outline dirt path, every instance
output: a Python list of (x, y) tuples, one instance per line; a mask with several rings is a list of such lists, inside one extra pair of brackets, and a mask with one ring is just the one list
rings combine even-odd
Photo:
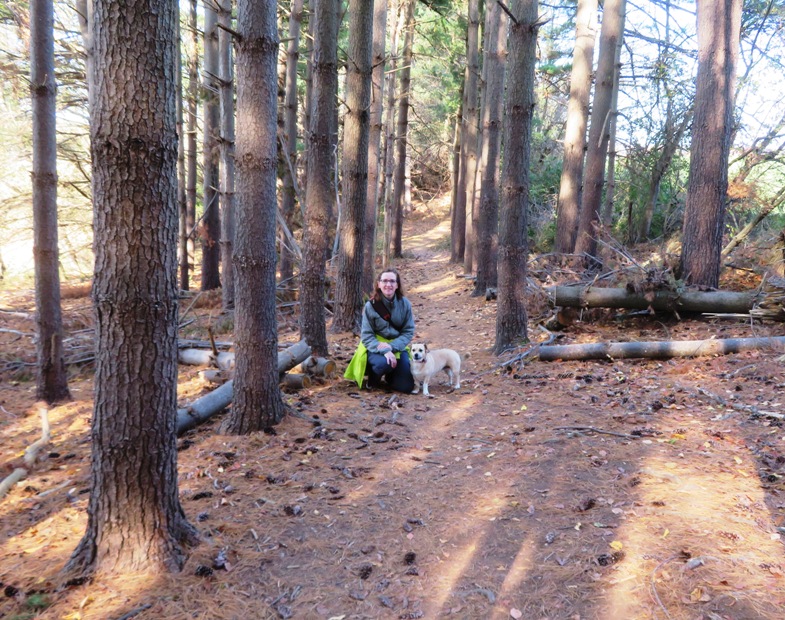
[[(239, 438), (216, 435), (217, 422), (207, 424), (180, 439), (180, 487), (186, 513), (205, 535), (182, 575), (143, 581), (120, 579), (47, 594), (52, 605), (36, 618), (114, 618), (149, 604), (135, 618), (505, 618), (582, 620), (782, 618), (785, 595), (782, 532), (784, 521), (785, 432), (779, 420), (750, 413), (751, 409), (781, 412), (782, 365), (769, 354), (753, 353), (705, 360), (539, 363), (502, 369), (489, 351), (495, 332), (495, 306), (470, 295), (470, 286), (448, 262), (446, 218), (441, 211), (408, 221), (407, 257), (397, 264), (417, 317), (417, 339), (471, 353), (461, 389), (451, 393), (443, 383), (431, 387), (433, 398), (362, 390), (340, 378), (286, 397), (295, 410), (323, 421), (318, 427), (290, 415), (273, 434)], [(83, 532), (87, 465), (86, 420), (90, 413), (89, 388), (85, 399), (53, 412), (54, 453), (28, 482), (29, 489), (15, 490), (0, 507), (0, 581), (21, 590), (0, 603), (0, 615), (28, 610), (31, 590), (47, 588)], [(700, 334), (752, 335), (750, 327), (660, 319), (574, 325), (566, 341), (695, 337)], [(0, 400), (27, 417), (3, 420), (3, 442), (17, 453), (36, 434), (28, 385), (2, 385)], [(343, 369), (357, 340), (348, 334), (331, 338), (336, 360)], [(184, 369), (180, 391), (183, 401), (195, 395), (194, 371)], [(67, 480), (73, 483), (42, 498), (36, 495)], [(779, 335), (776, 328), (758, 328), (754, 335)], [(213, 568), (220, 553), (228, 559), (222, 568)]]

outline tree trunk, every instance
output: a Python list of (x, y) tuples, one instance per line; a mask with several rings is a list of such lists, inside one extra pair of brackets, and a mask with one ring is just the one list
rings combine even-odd
[(673, 108), (671, 101), (667, 105), (664, 142), (661, 152), (653, 168), (645, 210), (638, 229), (637, 241), (643, 241), (649, 238), (652, 218), (656, 208), (662, 180), (677, 150), (682, 137), (692, 120), (692, 110), (687, 111), (683, 116), (679, 126), (674, 129)]
[(349, 39), (347, 53), (347, 84), (346, 101), (347, 109), (344, 119), (343, 146), (343, 213), (339, 233), (340, 242), (335, 293), (334, 315), (331, 328), (336, 333), (359, 329), (363, 304), (362, 289), (365, 220), (368, 189), (368, 161), (370, 120), (373, 26), (373, 3), (366, 0), (349, 0)]
[(539, 350), (540, 361), (603, 359), (626, 359), (633, 358), (666, 359), (674, 357), (690, 357), (722, 355), (755, 350), (770, 350), (780, 352), (785, 350), (785, 337), (770, 337), (766, 338), (748, 338), (697, 340), (693, 341), (598, 343), (571, 345), (542, 346)]
[(575, 252), (586, 255), (590, 265), (597, 260), (597, 238), (605, 175), (605, 169), (609, 140), (609, 128), (614, 86), (618, 78), (618, 68), (615, 61), (617, 47), (623, 36), (625, 16), (625, 0), (607, 0), (604, 7), (600, 39), (600, 47), (596, 81), (592, 109), (578, 231), (576, 241)]
[(96, 362), (94, 408), (91, 436), (92, 451), (91, 484), (86, 532), (64, 570), (73, 576), (181, 569), (185, 559), (183, 545), (197, 541), (196, 530), (188, 523), (178, 497), (176, 433), (178, 287), (176, 250), (177, 244), (176, 28), (177, 4), (132, 0), (119, 12), (114, 2), (95, 0), (93, 30), (95, 53), (91, 131), (95, 269), (93, 291), (96, 325)]
[(530, 189), (530, 159), (534, 96), (538, 4), (536, 0), (516, 0), (511, 8), (516, 20), (510, 26), (507, 92), (503, 125), (505, 150), (501, 176), (501, 212), (499, 234), (499, 275), (495, 351), (499, 354), (528, 340), (525, 296), (528, 249), (527, 228), (527, 211)]
[(177, 71), (176, 75), (177, 97), (178, 173), (178, 265), (181, 290), (188, 290), (182, 287), (183, 282), (188, 286), (189, 273), (188, 268), (188, 239), (187, 222), (188, 210), (186, 184), (186, 148), (184, 108), (185, 98), (183, 87), (183, 53), (184, 41), (179, 18), (177, 24)]
[(716, 291), (685, 291), (680, 293), (673, 291), (633, 292), (620, 288), (595, 288), (587, 289), (580, 287), (558, 286), (547, 289), (553, 298), (553, 306), (582, 307), (605, 307), (639, 309), (651, 308), (656, 311), (677, 312), (747, 313), (753, 308), (757, 296), (753, 293), (743, 293)]
[(400, 91), (396, 133), (397, 141), (397, 153), (393, 200), (392, 204), (391, 247), (391, 255), (395, 258), (402, 258), (402, 231), (404, 211), (404, 196), (406, 180), (407, 147), (408, 137), (408, 120), (410, 101), (411, 68), (413, 60), (414, 20), (416, 0), (403, 0), (405, 4), (405, 23), (404, 27), (405, 35), (402, 61), (403, 65), (400, 72)]
[(36, 397), (50, 404), (70, 398), (64, 360), (59, 267), (57, 197), (56, 85), (54, 66), (53, 0), (32, 0), (30, 4), (30, 88), (32, 99), (33, 168), (32, 172), (36, 322), (37, 373), (36, 380)]
[(220, 136), (220, 160), (221, 230), (222, 296), (222, 310), (229, 311), (235, 308), (235, 282), (232, 257), (236, 226), (235, 205), (235, 139), (234, 68), (232, 48), (232, 36), (229, 31), (232, 26), (232, 0), (218, 0), (218, 23), (223, 27), (218, 29), (219, 54)]
[(181, 258), (180, 269), (180, 288), (185, 291), (189, 290), (189, 278), (194, 266), (196, 212), (197, 194), (197, 129), (198, 107), (197, 103), (198, 95), (198, 57), (197, 0), (190, 0), (188, 18), (188, 31), (190, 35), (190, 42), (187, 61), (189, 81), (187, 94), (186, 143), (186, 218), (185, 222), (186, 250)]
[(397, 0), (396, 5), (396, 17), (390, 37), (391, 42), (390, 51), (390, 65), (387, 74), (387, 105), (385, 125), (384, 166), (384, 217), (383, 256), (382, 265), (384, 269), (391, 264), (393, 195), (395, 163), (395, 144), (396, 90), (398, 59), (398, 44), (405, 17), (405, 12), (402, 5), (403, 0)]
[(202, 249), (201, 291), (212, 290), (221, 286), (219, 266), (220, 260), (220, 239), (219, 168), (220, 145), (219, 138), (220, 125), (219, 86), (216, 79), (219, 75), (218, 20), (216, 5), (212, 0), (204, 0), (204, 46), (203, 79), (203, 214), (201, 227)]
[(480, 75), (479, 62), (479, 28), (481, 0), (468, 0), (468, 18), (466, 44), (466, 66), (464, 74), (464, 82), (460, 133), (461, 137), (460, 156), (460, 167), (456, 191), (454, 216), (451, 223), (451, 262), (458, 263), (464, 261), (466, 246), (467, 196), (467, 176), (470, 172), (470, 157), (474, 159), (471, 169), (475, 169), (476, 161), (478, 114), (478, 83)]
[[(299, 58), (300, 31), (303, 17), (304, 0), (292, 0), (289, 21), (289, 40), (287, 45), (284, 111), (284, 131), (282, 148), (285, 154), (286, 163), (283, 173), (281, 197), (281, 214), (289, 230), (292, 231), (296, 206), (297, 189), (297, 115), (298, 109), (297, 86), (297, 65)], [(295, 259), (294, 254), (284, 232), (281, 230), (279, 269), (281, 283), (288, 281), (293, 277)]]
[(275, 304), (276, 272), (277, 91), (276, 71), (278, 40), (275, 4), (246, 0), (238, 0), (237, 26), (240, 36), (237, 42), (237, 97), (238, 125), (243, 128), (237, 139), (237, 198), (238, 220), (233, 261), (236, 280), (234, 404), (223, 430), (231, 434), (245, 434), (270, 428), (284, 417), (284, 408), (278, 384), (276, 308)]
[(385, 52), (388, 6), (388, 0), (375, 0), (374, 5), (372, 54), (372, 85), (369, 123), (370, 127), (367, 195), (365, 216), (364, 245), (361, 290), (368, 293), (374, 290), (375, 271), (376, 233), (378, 215), (381, 163), (381, 137), (383, 126), (382, 121), (385, 74)]
[(483, 62), (486, 70), (485, 96), (482, 112), (482, 142), (480, 163), (482, 171), (481, 194), (478, 216), (478, 225), (475, 235), (477, 239), (475, 264), (477, 272), (474, 291), (471, 296), (484, 296), (487, 288), (497, 287), (498, 218), (499, 210), (499, 159), (501, 155), (501, 127), (503, 114), (507, 32), (509, 19), (498, 2), (492, 2), (487, 9), (490, 15)]
[(616, 44), (614, 62), (615, 74), (609, 114), (609, 130), (607, 164), (607, 178), (605, 195), (601, 212), (601, 223), (607, 229), (611, 228), (614, 208), (615, 192), (615, 186), (616, 140), (616, 134), (618, 119), (618, 101), (621, 64), (622, 37), (619, 37)]
[[(482, 139), (480, 127), (480, 121), (481, 111), (484, 106), (487, 72), (485, 64), (483, 64), (479, 78), (477, 98), (473, 102), (478, 106), (475, 114), (468, 119), (473, 125), (467, 128), (472, 135), (466, 138), (472, 142), (467, 144), (468, 151), (465, 184), (466, 182), (466, 204), (464, 258), (464, 273), (469, 274), (473, 273), (476, 261), (476, 232), (479, 207), (480, 183), (482, 172), (479, 159)], [(486, 40), (491, 13), (486, 7), (483, 29), (483, 35)]]
[(597, 0), (578, 0), (576, 19), (576, 37), (570, 80), (570, 86), (565, 133), (563, 165), (559, 190), (555, 244), (555, 252), (567, 254), (573, 252), (579, 220), (582, 180), (586, 142), (586, 134), (592, 78), (593, 57), (596, 35), (596, 24)]
[(727, 188), (729, 151), (731, 143), (736, 67), (739, 50), (740, 27), (742, 4), (741, 0), (697, 0), (698, 64), (689, 176), (683, 228), (682, 250), (679, 269), (680, 277), (690, 284), (717, 287), (719, 283)]
[(300, 333), (318, 355), (326, 356), (328, 352), (324, 309), (326, 277), (325, 266), (328, 257), (335, 198), (333, 188), (334, 155), (337, 142), (334, 120), (337, 90), (337, 32), (338, 28), (335, 0), (322, 0), (316, 3), (314, 19), (313, 80), (313, 101), (308, 139), (307, 186), (304, 236), (303, 268), (301, 273), (300, 306)]

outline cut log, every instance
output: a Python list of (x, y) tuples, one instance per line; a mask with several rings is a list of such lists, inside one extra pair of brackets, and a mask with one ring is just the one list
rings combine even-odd
[(785, 337), (763, 337), (759, 338), (742, 338), (684, 341), (606, 343), (542, 346), (539, 351), (540, 361), (639, 358), (659, 359), (730, 354), (744, 351), (769, 349), (780, 352), (785, 350)]
[(311, 375), (329, 378), (336, 372), (336, 365), (334, 361), (321, 357), (309, 356), (302, 364), (302, 369), (304, 373)]
[[(177, 435), (181, 434), (203, 422), (224, 409), (231, 403), (233, 395), (233, 381), (229, 381), (217, 389), (196, 400), (191, 405), (177, 410)], [(305, 340), (301, 341), (278, 353), (277, 360), (279, 373), (284, 373), (305, 360), (311, 353), (311, 348)]]
[(312, 383), (311, 379), (307, 374), (295, 373), (286, 373), (282, 379), (282, 386), (287, 389), (294, 390), (306, 389), (311, 387)]
[(48, 415), (48, 407), (41, 405), (39, 408), (39, 414), (41, 418), (42, 430), (42, 436), (28, 447), (25, 451), (23, 458), (25, 467), (21, 467), (15, 468), (13, 472), (0, 482), (0, 499), (16, 484), (27, 477), (29, 472), (36, 462), (39, 452), (49, 443), (51, 436), (51, 430)]
[(754, 307), (757, 297), (756, 293), (746, 292), (708, 291), (685, 291), (678, 293), (671, 291), (658, 291), (650, 293), (635, 293), (622, 288), (589, 288), (569, 286), (556, 286), (547, 289), (552, 299), (553, 306), (561, 307), (598, 307), (639, 309), (644, 310), (650, 307), (655, 311), (676, 312), (748, 313)]

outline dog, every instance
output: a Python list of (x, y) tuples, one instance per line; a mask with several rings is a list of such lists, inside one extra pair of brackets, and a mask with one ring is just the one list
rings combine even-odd
[(426, 344), (422, 343), (410, 344), (411, 358), (411, 370), (415, 383), (415, 387), (411, 394), (418, 394), (421, 384), (423, 389), (423, 395), (430, 396), (429, 389), (429, 383), (436, 374), (443, 370), (449, 375), (449, 385), (456, 389), (460, 389), (460, 375), (462, 360), (469, 357), (468, 353), (462, 356), (452, 349), (440, 349), (430, 350)]

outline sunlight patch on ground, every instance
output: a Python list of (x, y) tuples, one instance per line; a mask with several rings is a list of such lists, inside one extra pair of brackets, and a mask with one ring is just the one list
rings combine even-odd
[[(722, 465), (725, 471), (718, 475), (715, 468), (705, 471), (672, 453), (649, 459), (640, 471), (639, 502), (624, 510), (624, 522), (616, 534), (625, 561), (619, 563), (608, 591), (607, 617), (640, 617), (642, 602), (649, 598), (664, 611), (676, 609), (685, 601), (702, 602), (725, 598), (727, 603), (745, 600), (754, 608), (756, 599), (778, 585), (782, 595), (781, 576), (766, 567), (785, 563), (785, 556), (779, 534), (774, 530), (753, 463), (746, 463), (739, 457)], [(734, 531), (737, 526), (742, 531), (755, 533), (755, 539), (743, 539)], [(717, 515), (722, 515), (723, 527), (717, 528)], [(610, 547), (605, 552), (612, 555), (615, 551)], [(714, 457), (707, 451), (707, 462)]]

